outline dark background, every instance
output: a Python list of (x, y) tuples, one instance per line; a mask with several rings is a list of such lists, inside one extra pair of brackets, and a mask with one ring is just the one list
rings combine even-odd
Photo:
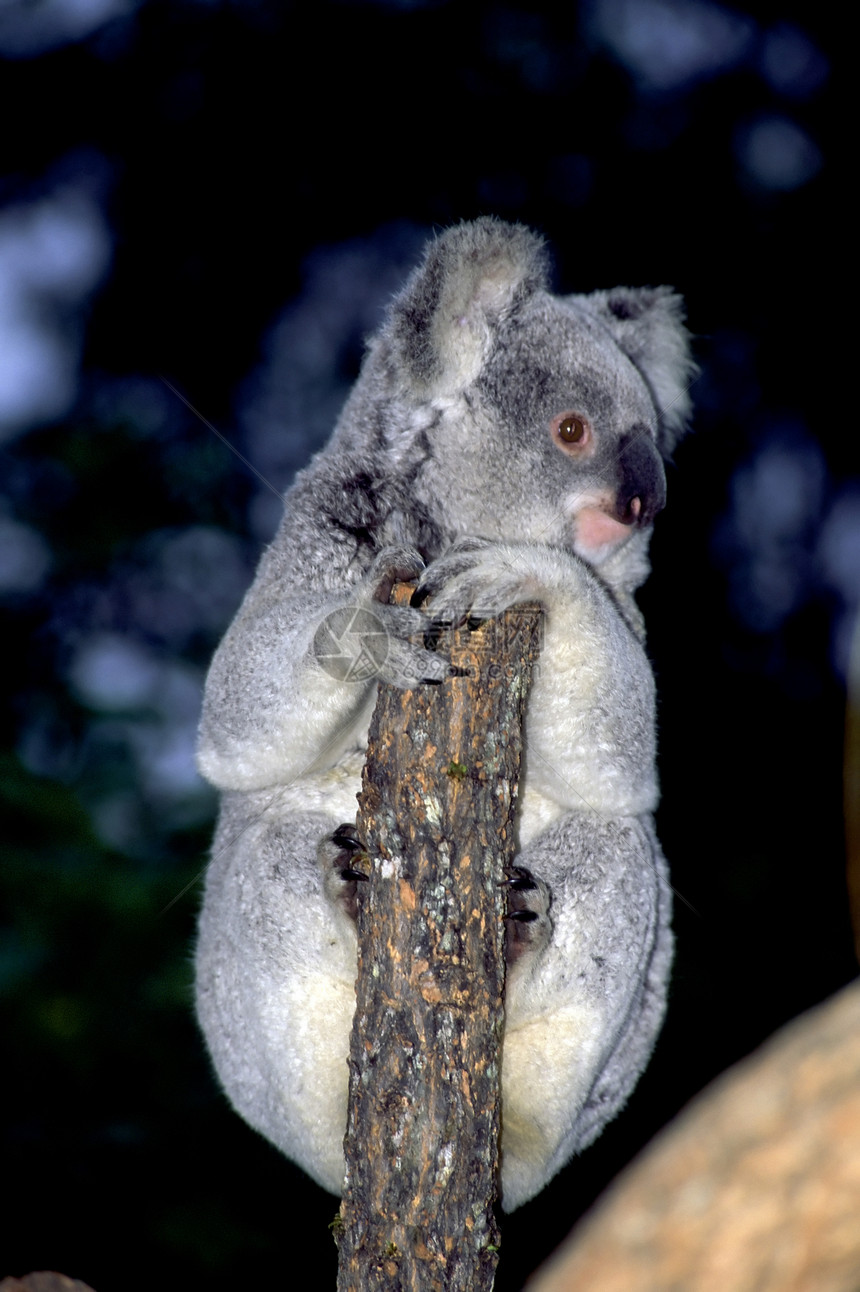
[(731, 10), (702, 0), (596, 0), (587, 4), (423, 2), (105, 2), (99, 10), (60, 0), (0, 9), (0, 119), (4, 120), (0, 217), (0, 591), (10, 627), (4, 629), (3, 892), (4, 1205), (0, 1274), (50, 1267), (111, 1289), (288, 1286), (308, 1266), (315, 1286), (334, 1286), (333, 1200), (242, 1125), (218, 1095), (191, 1018), (189, 953), (214, 803), (192, 768), (201, 677), (279, 515), (278, 493), (326, 436), (360, 361), (363, 340), (433, 230), (486, 212), (525, 222), (548, 236), (562, 291), (666, 281), (685, 293), (700, 362), (694, 434), (679, 447), (653, 549), (654, 573), (643, 597), (660, 695), (661, 833), (677, 892), (678, 955), (669, 1018), (654, 1061), (624, 1115), (537, 1199), (505, 1221), (498, 1289), (517, 1289), (632, 1154), (710, 1078), (855, 975), (843, 879), (842, 739), (849, 640), (860, 591), (860, 481), (840, 317), (846, 305), (841, 180), (840, 20), (833, 6), (784, 2)]

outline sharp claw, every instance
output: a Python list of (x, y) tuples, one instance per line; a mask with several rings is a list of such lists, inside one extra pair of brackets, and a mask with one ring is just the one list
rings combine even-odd
[(501, 881), (502, 885), (507, 886), (518, 891), (522, 891), (533, 890), (537, 888), (537, 884), (530, 878), (522, 875), (516, 875)]
[(332, 841), (338, 845), (342, 850), (353, 852), (361, 850), (362, 845), (353, 827), (346, 825), (341, 825), (333, 832), (331, 836)]

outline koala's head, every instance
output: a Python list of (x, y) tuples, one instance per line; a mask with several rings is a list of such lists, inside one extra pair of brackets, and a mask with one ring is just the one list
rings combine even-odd
[(400, 471), (410, 469), (416, 496), (447, 532), (568, 547), (597, 567), (611, 562), (618, 551), (646, 532), (665, 501), (664, 461), (684, 431), (690, 405), (687, 389), (693, 371), (680, 299), (668, 289), (620, 289), (564, 298), (550, 293), (543, 241), (526, 229), (488, 218), (448, 230), (428, 247), (425, 258), (394, 302), (368, 359), (369, 387), (377, 406), (376, 425)]

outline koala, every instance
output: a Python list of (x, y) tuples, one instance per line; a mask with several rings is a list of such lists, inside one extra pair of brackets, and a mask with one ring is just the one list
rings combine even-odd
[[(196, 957), (196, 1009), (216, 1071), (235, 1110), (328, 1190), (342, 1192), (349, 1036), (355, 1004), (356, 908), (362, 889), (354, 824), (369, 723), (379, 679), (407, 689), (445, 680), (451, 664), (431, 643), (434, 625), (492, 616), (527, 600), (543, 607), (543, 646), (525, 716), (525, 752), (518, 801), (516, 866), (511, 872), (505, 1030), (503, 1039), (500, 1196), (507, 1211), (530, 1199), (621, 1110), (650, 1055), (664, 1011), (672, 948), (668, 875), (651, 819), (659, 795), (655, 767), (655, 690), (634, 593), (648, 575), (648, 536), (665, 499), (664, 463), (687, 426), (692, 365), (680, 298), (667, 288), (614, 290), (563, 296), (550, 292), (544, 242), (522, 227), (486, 217), (441, 233), (388, 309), (328, 444), (297, 477), (286, 498), (285, 517), (213, 662), (205, 685), (198, 766), (223, 797), (200, 917)], [(373, 668), (334, 669), (320, 645), (331, 626), (345, 638), (353, 633)], [(393, 581), (416, 580), (413, 605), (388, 605)], [(367, 623), (382, 625), (375, 641), (360, 642)]]

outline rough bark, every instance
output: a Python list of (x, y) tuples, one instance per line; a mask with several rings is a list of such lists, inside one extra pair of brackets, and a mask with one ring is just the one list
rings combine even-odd
[(538, 643), (538, 608), (519, 607), (478, 630), (443, 634), (438, 645), (466, 675), (407, 693), (382, 685), (371, 727), (357, 825), (371, 871), (360, 905), (357, 1007), (351, 1045), (346, 1187), (339, 1226), (340, 1292), (394, 1291), (482, 1292), (491, 1288), (497, 1261), (498, 1233), (493, 1208), (496, 1192), (499, 1119), (499, 1057), (503, 1025), (505, 873), (513, 858), (513, 825), (521, 752), (521, 722)]
[(716, 1081), (622, 1174), (545, 1270), (528, 1285), (529, 1292), (808, 1292), (856, 1292), (860, 1285), (860, 980), (817, 1009), (788, 1025), (760, 1050)]

